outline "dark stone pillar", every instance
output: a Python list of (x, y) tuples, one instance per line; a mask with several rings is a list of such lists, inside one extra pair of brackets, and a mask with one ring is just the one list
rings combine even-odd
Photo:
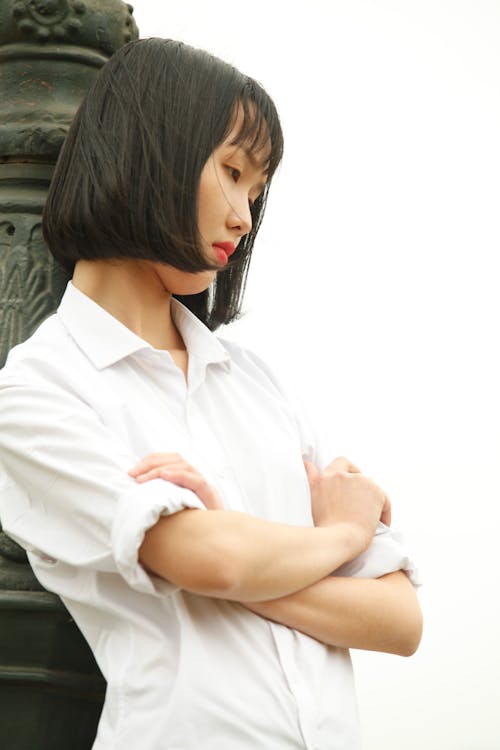
[[(132, 7), (118, 0), (0, 0), (0, 368), (10, 348), (26, 339), (44, 319), (56, 309), (67, 282), (67, 274), (53, 260), (41, 236), (41, 212), (59, 150), (77, 108), (97, 72), (116, 49), (138, 36)], [(106, 687), (91, 653), (59, 597), (44, 591), (35, 579), (23, 550), (3, 533), (0, 526), (0, 746), (5, 750), (56, 750), (71, 747), (75, 750), (88, 750), (92, 745)]]

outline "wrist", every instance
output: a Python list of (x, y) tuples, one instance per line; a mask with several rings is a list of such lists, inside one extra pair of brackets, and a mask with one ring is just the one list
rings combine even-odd
[(353, 522), (343, 521), (332, 523), (329, 527), (332, 531), (337, 546), (342, 552), (342, 556), (346, 558), (341, 563), (350, 561), (366, 550), (369, 546), (372, 538), (361, 525)]

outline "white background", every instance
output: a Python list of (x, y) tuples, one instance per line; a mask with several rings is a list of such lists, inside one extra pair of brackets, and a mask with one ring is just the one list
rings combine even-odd
[(498, 363), (500, 207), (500, 0), (321, 0), (254, 1), (136, 0), (135, 17), (142, 35), (178, 38), (211, 51), (261, 81), (275, 99), (282, 118), (286, 142), (285, 160), (271, 190), (268, 212), (255, 249), (246, 300), (246, 318), (224, 331), (260, 353), (301, 397), (333, 454), (346, 454), (386, 489), (394, 503), (394, 525), (403, 530), (417, 557), (425, 584), (420, 593), (426, 624), (421, 650), (411, 659), (354, 651), (366, 750), (500, 750), (500, 582), (498, 546), (500, 516)]

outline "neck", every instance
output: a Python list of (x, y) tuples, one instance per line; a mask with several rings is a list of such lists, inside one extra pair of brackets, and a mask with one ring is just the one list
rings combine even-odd
[(74, 285), (127, 327), (157, 349), (186, 349), (171, 316), (171, 293), (165, 289), (155, 266), (152, 262), (130, 259), (119, 259), (117, 260), (99, 260), (93, 261), (81, 260), (77, 262), (72, 280)]

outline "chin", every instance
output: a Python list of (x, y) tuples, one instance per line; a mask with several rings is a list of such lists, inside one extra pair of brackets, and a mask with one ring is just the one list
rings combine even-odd
[(215, 271), (208, 271), (195, 274), (182, 273), (183, 277), (172, 280), (173, 282), (166, 287), (172, 294), (185, 296), (198, 294), (207, 290), (214, 280), (216, 273)]

